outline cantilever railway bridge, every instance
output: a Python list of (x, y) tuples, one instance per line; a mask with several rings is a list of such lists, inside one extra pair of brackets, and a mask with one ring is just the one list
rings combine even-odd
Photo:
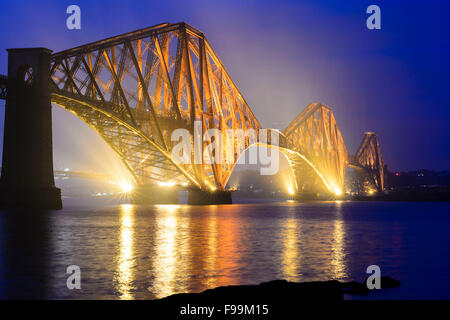
[[(174, 129), (183, 128), (193, 131), (195, 121), (201, 121), (204, 130), (216, 128), (222, 131), (227, 129), (258, 130), (261, 126), (216, 53), (202, 32), (185, 23), (165, 23), (91, 43), (50, 55), (49, 70), (44, 77), (26, 63), (20, 67), (18, 75), (0, 76), (0, 98), (8, 100), (9, 86), (22, 82), (32, 86), (34, 81), (48, 81), (51, 101), (76, 115), (98, 133), (120, 157), (138, 184), (154, 183), (171, 180), (189, 185), (200, 190), (225, 190), (234, 166), (240, 154), (234, 153), (234, 163), (216, 164), (182, 164), (172, 158), (171, 152), (174, 145), (170, 138)], [(277, 148), (287, 157), (295, 177), (297, 192), (308, 192), (319, 189), (338, 194), (344, 190), (345, 169), (349, 166), (357, 169), (366, 186), (379, 192), (383, 191), (383, 160), (375, 133), (366, 133), (356, 155), (349, 155), (331, 109), (320, 103), (312, 103), (303, 110), (282, 133), (285, 143), (279, 146), (266, 145), (271, 148)], [(225, 148), (230, 145), (225, 141), (221, 144)], [(245, 148), (251, 147), (246, 139)]]

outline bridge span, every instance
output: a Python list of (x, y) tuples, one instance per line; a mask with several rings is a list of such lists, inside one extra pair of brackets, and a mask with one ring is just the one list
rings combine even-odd
[[(266, 143), (258, 135), (255, 141), (244, 139), (242, 148), (235, 148), (235, 138), (223, 137), (220, 146), (233, 160), (225, 163), (209, 163), (182, 162), (173, 156), (174, 143), (171, 138), (175, 129), (184, 128), (193, 134), (196, 123), (200, 123), (202, 129), (241, 130), (244, 134), (251, 130), (258, 132), (262, 127), (204, 34), (186, 23), (164, 23), (55, 53), (45, 48), (8, 49), (8, 76), (0, 76), (0, 99), (6, 99), (5, 131), (0, 202), (13, 205), (37, 203), (44, 207), (61, 208), (60, 191), (54, 187), (52, 154), (51, 117), (51, 102), (76, 115), (98, 133), (119, 156), (133, 177), (138, 189), (148, 193), (151, 186), (167, 182), (183, 185), (191, 191), (191, 203), (212, 203), (231, 202), (231, 195), (227, 187), (227, 182), (241, 153), (254, 144), (276, 149), (287, 157), (295, 179), (295, 187), (298, 194), (330, 194), (339, 195), (344, 192), (345, 171), (348, 166), (356, 168), (363, 189), (383, 192), (384, 167), (378, 141), (375, 133), (366, 133), (360, 147), (355, 155), (349, 155), (331, 108), (320, 103), (311, 103), (293, 120), (281, 134), (283, 144)], [(33, 193), (27, 201), (23, 199), (24, 192)], [(200, 147), (204, 150), (209, 142), (204, 141)], [(28, 172), (22, 170), (29, 166)]]

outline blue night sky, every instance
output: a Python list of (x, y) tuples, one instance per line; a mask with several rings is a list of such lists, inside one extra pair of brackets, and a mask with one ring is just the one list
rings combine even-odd
[[(186, 22), (203, 31), (218, 54), (253, 111), (263, 126), (284, 129), (309, 102), (323, 102), (332, 108), (350, 153), (356, 152), (365, 131), (374, 131), (378, 134), (385, 161), (391, 170), (404, 170), (424, 168), (440, 170), (450, 168), (450, 137), (449, 130), (450, 108), (450, 25), (448, 21), (450, 1), (398, 1), (360, 0), (334, 1), (316, 0), (312, 1), (216, 0), (148, 1), (64, 1), (2, 1), (0, 9), (0, 73), (7, 74), (7, 48), (22, 47), (46, 47), (58, 51), (163, 22)], [(102, 141), (93, 135), (90, 129), (67, 112), (55, 107), (54, 114), (55, 166), (67, 166), (82, 170), (97, 166), (92, 159), (101, 156)], [(74, 3), (81, 7), (82, 29), (70, 31), (66, 27), (66, 7)], [(375, 3), (381, 7), (381, 30), (367, 30), (366, 25), (366, 7)], [(0, 102), (1, 132), (3, 127), (4, 102)], [(93, 144), (91, 149), (82, 148), (88, 139)]]

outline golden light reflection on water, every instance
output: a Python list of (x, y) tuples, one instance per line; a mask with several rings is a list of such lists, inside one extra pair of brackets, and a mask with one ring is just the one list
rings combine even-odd
[(208, 251), (206, 265), (206, 270), (208, 276), (206, 280), (206, 287), (211, 288), (215, 287), (217, 283), (215, 275), (217, 268), (217, 244), (218, 246), (217, 240), (218, 232), (217, 228), (218, 228), (216, 212), (217, 207), (213, 207), (214, 211), (208, 220), (208, 224), (207, 229), (209, 234), (208, 239)]
[(223, 215), (219, 216), (217, 230), (217, 237), (218, 249), (216, 253), (216, 274), (221, 275), (215, 278), (217, 287), (218, 286), (238, 284), (242, 275), (237, 271), (240, 267), (241, 249), (240, 237), (239, 232), (241, 221), (237, 221), (234, 219), (227, 217), (228, 212), (226, 210), (232, 211), (232, 208), (227, 207), (226, 209), (223, 209)]
[[(119, 245), (115, 278), (115, 286), (121, 300), (138, 298), (136, 283), (142, 282), (142, 275), (144, 271), (151, 277), (146, 279), (145, 285), (152, 298), (160, 298), (182, 292), (197, 292), (223, 285), (241, 284), (246, 261), (241, 258), (249, 253), (245, 251), (254, 246), (242, 231), (243, 221), (237, 213), (235, 207), (209, 207), (209, 212), (199, 216), (191, 213), (188, 207), (177, 205), (157, 205), (155, 215), (151, 215), (151, 221), (148, 227), (152, 234), (146, 243), (141, 242), (136, 227), (138, 217), (135, 213), (136, 207), (131, 205), (121, 205), (120, 210), (120, 222)], [(304, 219), (296, 210), (282, 220), (277, 235), (262, 236), (273, 242), (279, 253), (277, 259), (271, 259), (278, 267), (273, 276), (297, 282), (312, 274), (327, 273), (327, 278), (344, 279), (348, 278), (348, 269), (346, 265), (345, 224), (342, 215), (342, 202), (335, 202), (334, 219), (325, 223), (327, 227), (322, 230), (314, 228), (315, 223)], [(147, 247), (150, 264), (137, 265), (136, 257)], [(311, 265), (322, 263), (322, 269), (311, 269)], [(327, 266), (323, 265), (323, 259), (327, 260)], [(146, 229), (139, 228), (140, 232)]]
[(299, 268), (301, 261), (301, 257), (299, 248), (298, 244), (300, 236), (300, 230), (301, 226), (298, 220), (294, 218), (290, 218), (285, 220), (282, 230), (284, 230), (283, 241), (282, 264), (282, 273), (283, 279), (290, 281), (299, 281), (301, 276)]
[(186, 291), (186, 282), (179, 279), (182, 274), (186, 274), (187, 262), (189, 255), (187, 252), (189, 245), (189, 222), (181, 218), (179, 212), (180, 205), (157, 205), (158, 212), (156, 226), (155, 253), (153, 270), (154, 274), (154, 284), (148, 289), (153, 292), (156, 298), (161, 298), (176, 293)]
[(332, 268), (332, 274), (334, 279), (344, 279), (348, 276), (347, 271), (345, 255), (345, 229), (344, 222), (342, 218), (342, 202), (336, 200), (336, 210), (337, 216), (334, 222), (333, 238), (333, 242), (332, 251), (333, 251), (331, 264)]
[(134, 223), (135, 219), (134, 214), (134, 207), (131, 205), (120, 205), (120, 247), (119, 252), (117, 274), (116, 276), (117, 290), (120, 294), (120, 299), (133, 299), (133, 296), (131, 292), (133, 277), (134, 277), (133, 270), (135, 263), (133, 248), (134, 242)]

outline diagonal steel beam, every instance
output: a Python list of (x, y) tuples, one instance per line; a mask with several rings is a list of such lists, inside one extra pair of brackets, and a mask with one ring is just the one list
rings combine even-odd
[(149, 95), (147, 86), (142, 75), (139, 65), (130, 42), (125, 42), (125, 46), (128, 47), (131, 58), (134, 65), (141, 85), (143, 89), (144, 98), (147, 100), (148, 106), (151, 112), (152, 117), (156, 127), (158, 136), (159, 136), (161, 143), (164, 149), (168, 150), (167, 146), (166, 144), (159, 124), (157, 118), (152, 102)]

